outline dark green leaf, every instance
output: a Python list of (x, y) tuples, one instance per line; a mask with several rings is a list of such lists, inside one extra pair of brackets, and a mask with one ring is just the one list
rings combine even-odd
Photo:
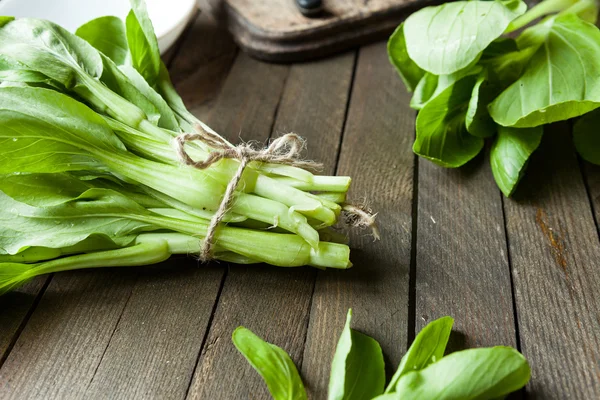
[(415, 153), (445, 167), (458, 167), (466, 163), (478, 154), (483, 146), (483, 139), (470, 135), (467, 131), (465, 124), (466, 113), (476, 79), (476, 76), (467, 76), (449, 87), (436, 97), (428, 102), (418, 114), (416, 122), (416, 139), (412, 149)]
[(404, 31), (408, 53), (410, 57), (420, 68), (438, 75), (454, 73), (468, 66), (480, 57), (481, 53), (488, 45), (502, 34), (512, 20), (523, 13), (526, 9), (525, 3), (518, 1), (505, 2), (499, 1), (457, 1), (437, 6), (424, 8), (411, 15), (404, 24)]
[(487, 82), (485, 74), (481, 74), (478, 78), (473, 88), (466, 115), (466, 128), (469, 133), (475, 136), (484, 138), (493, 136), (496, 132), (496, 125), (490, 116), (487, 107), (497, 94), (497, 90)]
[(395, 67), (409, 92), (413, 91), (424, 74), (424, 71), (416, 65), (408, 55), (406, 45), (403, 27), (405, 23), (401, 23), (389, 39), (387, 46), (388, 55), (391, 62)]
[(236, 347), (265, 381), (270, 392), (275, 400), (303, 400), (307, 398), (305, 390), (297, 370), (293, 362), (287, 353), (280, 348), (264, 341), (249, 330), (243, 327), (239, 327), (234, 331), (232, 339)]
[(439, 76), (426, 72), (422, 78), (419, 81), (414, 91), (414, 93), (410, 101), (410, 107), (416, 110), (420, 110), (433, 96), (438, 86), (438, 82)]
[(583, 159), (594, 164), (600, 165), (600, 109), (597, 109), (583, 116), (574, 124), (573, 131), (573, 138), (576, 149)]
[(377, 341), (368, 336), (354, 330), (350, 328), (352, 310), (348, 310), (346, 324), (338, 342), (331, 369), (328, 396), (328, 400), (356, 400), (369, 399), (382, 393), (384, 389), (385, 379), (384, 363), (382, 351)]
[(527, 128), (513, 128), (500, 126), (498, 129), (498, 134), (491, 148), (490, 159), (491, 166), (494, 177), (498, 186), (507, 197), (511, 196), (516, 188), (518, 183), (524, 174), (529, 157), (537, 148), (540, 144), (543, 132), (543, 127)]
[(82, 38), (110, 59), (117, 65), (122, 65), (130, 62), (125, 26), (123, 22), (120, 18), (112, 16), (104, 16), (90, 21), (78, 28), (75, 34)]
[(407, 373), (423, 369), (432, 363), (439, 361), (443, 356), (452, 328), (454, 320), (450, 317), (446, 316), (431, 322), (421, 330), (407, 352), (402, 359), (398, 368), (387, 387), (385, 392), (390, 393), (394, 392), (399, 379)]
[(530, 368), (524, 357), (516, 350), (511, 347), (500, 347), (473, 349), (453, 353), (419, 371), (410, 372), (401, 377), (396, 387), (396, 394), (398, 399), (407, 400), (424, 400), (428, 399), (445, 400), (479, 400), (500, 398), (523, 387), (528, 381), (530, 377)]

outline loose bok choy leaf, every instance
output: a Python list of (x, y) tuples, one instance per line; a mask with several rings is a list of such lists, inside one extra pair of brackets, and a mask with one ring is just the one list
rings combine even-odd
[[(396, 400), (412, 399), (427, 400), (491, 400), (500, 398), (523, 387), (530, 379), (530, 368), (525, 358), (515, 349), (504, 346), (464, 350), (443, 357), (454, 320), (447, 316), (431, 322), (418, 334), (386, 389), (383, 388), (385, 377), (381, 349), (375, 340), (350, 328), (351, 309), (349, 310), (346, 324), (339, 341), (332, 364), (328, 398), (343, 400), (357, 399)], [(238, 327), (232, 336), (238, 349), (262, 376), (275, 400), (295, 398), (304, 399), (306, 395), (299, 376), (289, 356), (280, 348), (267, 343), (244, 327)]]

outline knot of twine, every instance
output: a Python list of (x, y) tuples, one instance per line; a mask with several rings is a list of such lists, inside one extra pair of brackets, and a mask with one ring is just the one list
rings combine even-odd
[[(312, 161), (300, 159), (300, 155), (305, 146), (304, 140), (298, 135), (291, 133), (286, 134), (274, 140), (265, 149), (257, 149), (250, 143), (243, 143), (237, 146), (233, 146), (215, 133), (209, 132), (196, 124), (194, 133), (183, 133), (175, 138), (175, 147), (180, 161), (184, 164), (200, 169), (205, 169), (225, 158), (239, 160), (240, 164), (235, 174), (227, 186), (222, 200), (218, 209), (211, 220), (199, 255), (201, 261), (206, 262), (212, 259), (212, 255), (217, 227), (230, 207), (234, 197), (235, 191), (241, 180), (243, 173), (249, 162), (255, 161), (287, 165), (307, 169), (319, 169), (322, 165)], [(187, 154), (184, 143), (197, 140), (201, 141), (215, 150), (203, 161), (195, 161)]]

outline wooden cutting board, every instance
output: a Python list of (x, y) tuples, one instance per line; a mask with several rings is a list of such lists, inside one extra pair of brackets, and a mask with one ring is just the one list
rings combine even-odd
[(238, 45), (245, 51), (258, 58), (270, 61), (288, 62), (320, 57), (383, 38), (390, 34), (401, 21), (416, 9), (436, 2), (432, 0), (323, 0), (323, 12), (318, 18), (307, 18), (300, 13), (294, 0), (224, 0), (228, 17), (229, 29)]

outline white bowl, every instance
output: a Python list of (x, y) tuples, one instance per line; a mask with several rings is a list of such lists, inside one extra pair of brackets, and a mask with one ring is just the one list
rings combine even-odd
[[(110, 15), (119, 17), (124, 20), (130, 9), (129, 0), (1, 0), (0, 5), (0, 15), (20, 17), (32, 17), (50, 20), (73, 32), (80, 26), (90, 20), (101, 16)], [(182, 33), (187, 23), (194, 14), (196, 7), (196, 0), (146, 0), (148, 12), (153, 24), (158, 40), (159, 47), (162, 53), (168, 50)]]

